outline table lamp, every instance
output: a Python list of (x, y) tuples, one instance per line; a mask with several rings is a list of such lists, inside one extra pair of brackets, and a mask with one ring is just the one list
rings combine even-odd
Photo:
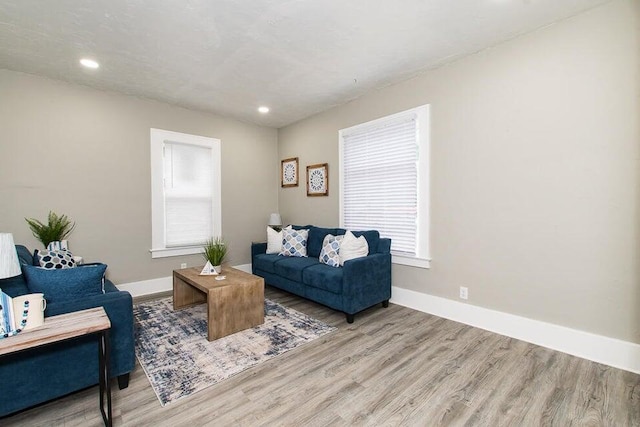
[(276, 213), (272, 213), (269, 218), (268, 225), (277, 231), (280, 231), (282, 224), (282, 222), (280, 214)]
[(17, 276), (21, 274), (21, 270), (12, 234), (10, 233), (0, 233), (0, 279), (2, 279)]

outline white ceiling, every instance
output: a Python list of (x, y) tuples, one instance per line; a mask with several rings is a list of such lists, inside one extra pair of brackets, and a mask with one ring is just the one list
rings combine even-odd
[[(273, 127), (281, 127), (355, 98), (371, 90), (404, 80), (420, 72), (594, 7), (605, 0), (243, 0), (1, 0), (0, 5), (0, 67), (154, 99)], [(79, 67), (78, 60), (87, 55), (101, 62), (100, 69), (92, 72)], [(256, 110), (259, 105), (268, 105), (272, 112), (262, 116)]]

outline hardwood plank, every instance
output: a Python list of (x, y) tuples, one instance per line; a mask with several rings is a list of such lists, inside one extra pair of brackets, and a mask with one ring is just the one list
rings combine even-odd
[[(284, 354), (191, 396), (161, 407), (141, 367), (136, 365), (128, 388), (122, 391), (113, 386), (114, 426), (238, 426), (268, 425), (289, 426), (345, 426), (349, 425), (384, 426), (470, 426), (559, 425), (640, 426), (640, 375), (608, 367), (548, 349), (391, 304), (388, 308), (374, 307), (358, 315), (354, 324), (346, 324), (343, 314), (290, 294), (267, 287), (266, 297), (338, 327), (337, 331)], [(2, 426), (101, 426), (102, 422), (96, 407), (97, 389), (93, 387), (0, 420)]]

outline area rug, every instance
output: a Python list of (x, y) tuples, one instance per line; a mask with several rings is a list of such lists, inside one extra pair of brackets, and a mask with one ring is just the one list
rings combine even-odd
[(136, 355), (160, 401), (162, 406), (216, 384), (234, 375), (331, 332), (337, 329), (306, 315), (269, 300), (265, 298), (265, 322), (261, 325), (211, 342), (207, 341), (206, 304), (176, 311), (172, 309), (172, 297), (134, 304)]

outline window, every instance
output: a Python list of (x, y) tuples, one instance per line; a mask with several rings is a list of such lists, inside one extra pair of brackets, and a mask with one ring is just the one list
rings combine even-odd
[(202, 252), (202, 246), (210, 237), (221, 235), (220, 140), (211, 138), (155, 129), (151, 129), (152, 217), (152, 258), (157, 258), (198, 253)]
[(391, 248), (394, 263), (429, 268), (429, 105), (419, 107), (339, 131), (340, 149), (340, 222), (342, 227), (353, 230), (376, 229), (382, 236), (393, 239)]

